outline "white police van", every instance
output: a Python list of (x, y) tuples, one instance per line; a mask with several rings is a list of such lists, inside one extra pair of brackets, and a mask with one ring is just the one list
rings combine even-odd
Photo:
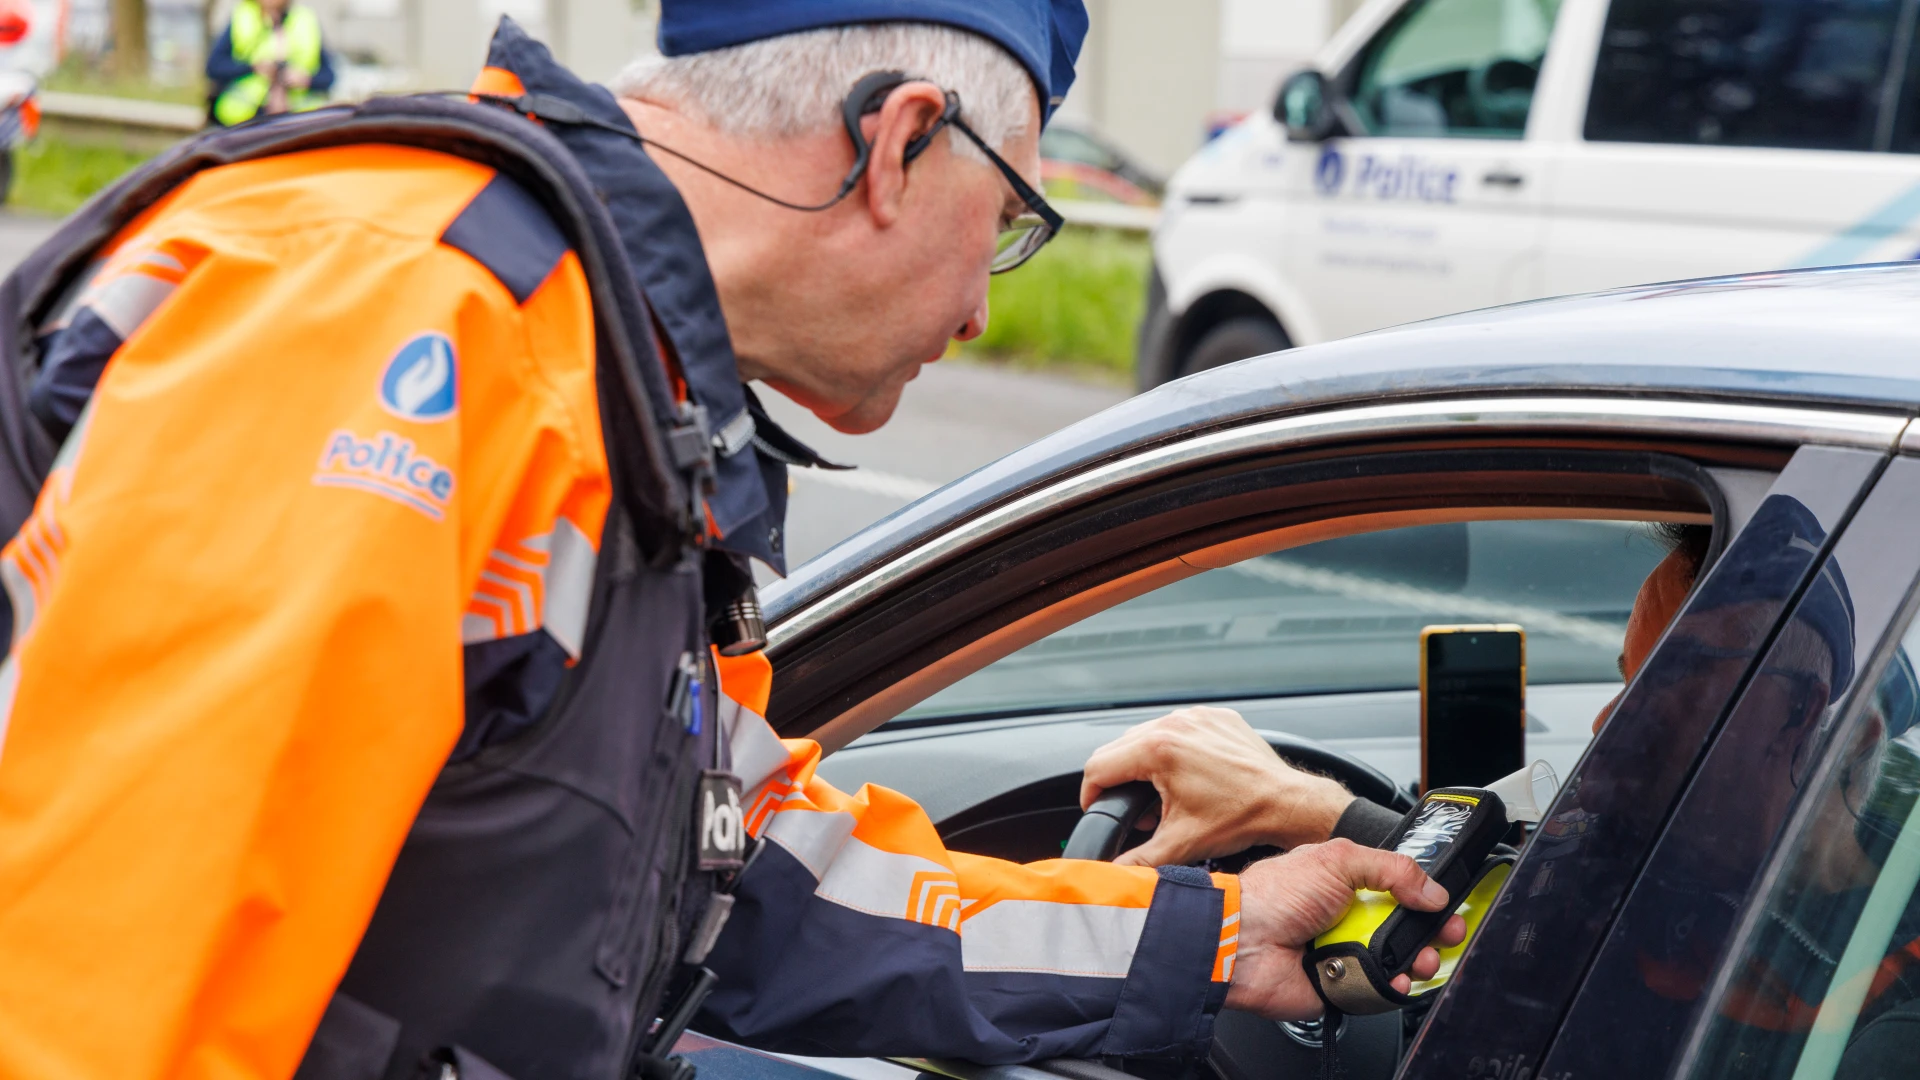
[(1920, 0), (1372, 0), (1331, 39), (1311, 69), (1284, 84), (1271, 115), (1256, 115), (1215, 139), (1175, 175), (1154, 240), (1155, 264), (1141, 336), (1140, 381), (1143, 387), (1232, 360), (1449, 312), (1548, 295), (1724, 273), (1916, 258), (1920, 251)]

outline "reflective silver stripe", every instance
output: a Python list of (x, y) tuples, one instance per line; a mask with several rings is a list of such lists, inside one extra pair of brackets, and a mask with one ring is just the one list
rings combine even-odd
[(840, 811), (820, 811), (792, 809), (776, 813), (764, 832), (762, 838), (779, 844), (806, 866), (817, 880), (824, 879), (843, 846), (850, 840), (856, 821), (852, 814)]
[[(849, 836), (840, 848), (815, 892), (817, 896), (868, 914), (919, 921), (958, 930), (960, 911), (958, 884), (953, 872), (939, 863), (922, 857), (885, 851)], [(776, 816), (776, 824), (783, 818), (805, 811), (792, 811)]]
[[(1413, 435), (1459, 436), (1526, 433), (1615, 436), (1684, 435), (1690, 438), (1794, 445), (1811, 443), (1890, 451), (1906, 426), (1906, 418), (1887, 414), (1696, 401), (1565, 397), (1504, 397), (1434, 400), (1327, 409), (1238, 426), (1160, 445), (1061, 478), (902, 549), (849, 583), (788, 614), (769, 627), (769, 652), (776, 657), (782, 649), (977, 546), (1082, 503), (1172, 473), (1219, 461), (1331, 443)], [(777, 585), (762, 595), (769, 608), (779, 604)]]
[(544, 623), (546, 629), (572, 658), (579, 658), (583, 645), (597, 556), (592, 543), (583, 531), (569, 519), (561, 517), (556, 520), (551, 536), (550, 557), (543, 576), (545, 594)]
[(791, 754), (763, 717), (721, 693), (719, 715), (728, 737), (732, 771), (741, 779), (742, 787), (749, 794), (745, 802), (751, 806), (755, 794), (791, 762)]
[(160, 280), (134, 270), (110, 280), (81, 305), (83, 309), (90, 309), (125, 342), (178, 288), (175, 283)]
[(966, 917), (960, 929), (964, 970), (1046, 972), (1093, 977), (1126, 978), (1150, 909), (1146, 908), (1059, 903), (1037, 900), (1002, 900)]
[(4, 588), (13, 612), (13, 625), (9, 649), (18, 644), (37, 617), (37, 607), (34, 592), (29, 581), (13, 559), (0, 559), (0, 583)]
[(0, 757), (4, 757), (4, 750), (19, 678), (18, 666), (14, 656), (8, 655), (0, 665)]

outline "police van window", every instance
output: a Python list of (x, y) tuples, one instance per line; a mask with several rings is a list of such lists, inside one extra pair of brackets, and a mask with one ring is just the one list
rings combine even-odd
[(1867, 151), (1886, 148), (1888, 135), (1882, 128), (1882, 103), (1894, 101), (1901, 73), (1890, 69), (1903, 10), (1915, 0), (1612, 0), (1592, 83), (1585, 129), (1587, 140)]
[(1911, 658), (1920, 657), (1920, 627), (1911, 626), (1853, 720), (1839, 723), (1819, 770), (1810, 766), (1800, 823), (1781, 846), (1772, 884), (1709, 1012), (1705, 1037), (1689, 1076), (1821, 1080), (1912, 1075), (1920, 1054), (1920, 723), (1920, 692)]
[(1388, 136), (1521, 138), (1560, 0), (1418, 0), (1369, 45), (1359, 64), (1351, 101), (1371, 135)]

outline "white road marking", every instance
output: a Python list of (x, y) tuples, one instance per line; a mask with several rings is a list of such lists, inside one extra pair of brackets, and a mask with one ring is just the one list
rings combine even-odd
[(807, 468), (789, 469), (789, 475), (798, 485), (817, 484), (911, 502), (933, 491), (941, 485), (927, 481), (864, 467), (843, 471)]
[(1453, 618), (1474, 618), (1519, 624), (1528, 630), (1606, 648), (1620, 648), (1624, 629), (1599, 620), (1569, 615), (1549, 609), (1515, 604), (1484, 598), (1441, 592), (1342, 572), (1297, 565), (1280, 558), (1260, 557), (1231, 565), (1228, 570), (1268, 583), (1312, 590), (1370, 602), (1389, 604)]

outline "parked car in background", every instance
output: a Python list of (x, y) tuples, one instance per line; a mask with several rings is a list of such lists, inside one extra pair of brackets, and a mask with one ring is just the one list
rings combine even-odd
[(1311, 69), (1286, 82), (1271, 114), (1255, 115), (1207, 145), (1174, 176), (1154, 241), (1155, 265), (1141, 336), (1139, 380), (1144, 387), (1235, 359), (1455, 311), (1640, 282), (1782, 268), (1912, 259), (1920, 249), (1920, 52), (1913, 4), (1886, 0), (1372, 0), (1333, 37)]
[(1112, 142), (1093, 131), (1069, 121), (1055, 120), (1043, 131), (1040, 143), (1043, 186), (1050, 199), (1111, 202), (1142, 206), (1157, 205), (1163, 190), (1163, 181), (1150, 170), (1136, 162)]
[[(1325, 771), (1379, 802), (1401, 801), (1419, 766), (1418, 636), (1428, 622), (1518, 622), (1528, 632), (1527, 754), (1556, 761), (1567, 781), (1432, 1009), (1348, 1019), (1333, 1031), (1350, 1080), (1563, 1080), (1581, 1076), (1875, 1080), (1910, 1075), (1920, 1052), (1920, 697), (1909, 659), (1920, 643), (1920, 265), (1763, 275), (1648, 287), (1456, 316), (1239, 363), (1133, 398), (933, 492), (803, 565), (764, 593), (775, 684), (768, 717), (782, 735), (820, 740), (823, 775), (849, 792), (868, 781), (905, 792), (924, 805), (951, 849), (1025, 860), (1057, 856), (1079, 817), (1079, 772), (1091, 749), (1171, 706), (1209, 700), (1239, 708), (1282, 755)], [(690, 1034), (678, 1047), (708, 1080), (914, 1080), (918, 1069), (967, 1080), (1128, 1080), (1112, 1060), (1017, 1066), (780, 1057)], [(1711, 527), (1703, 570), (1685, 605), (1629, 686), (1614, 666), (1635, 590), (1662, 553), (1647, 528), (1657, 522)], [(1223, 1011), (1198, 1080), (1286, 1080), (1321, 1074), (1323, 1028)], [(1618, 693), (1606, 727), (1590, 737), (1594, 716)], [(1231, 871), (1261, 851), (1214, 862)]]

